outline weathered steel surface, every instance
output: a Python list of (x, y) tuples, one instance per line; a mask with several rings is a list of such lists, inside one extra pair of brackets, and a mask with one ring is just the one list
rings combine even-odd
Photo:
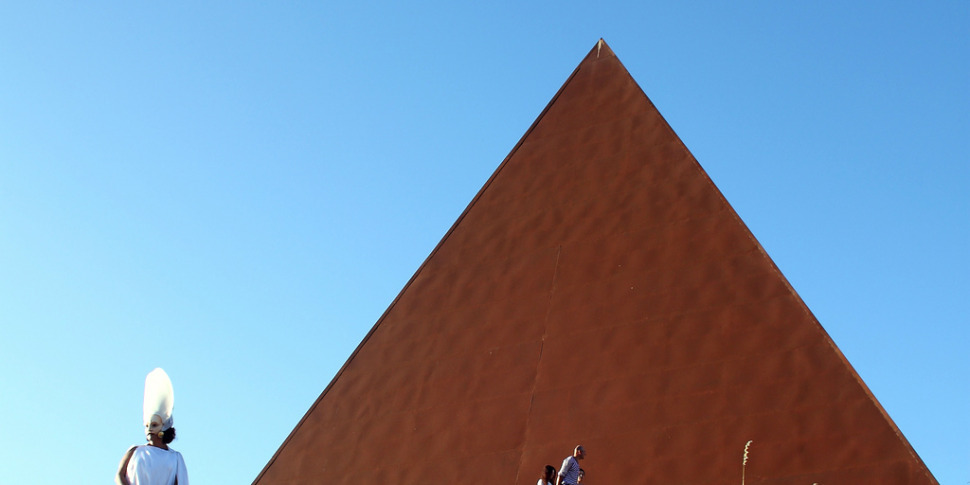
[(752, 441), (744, 473), (747, 484), (930, 484), (934, 478), (746, 227), (606, 44), (595, 46), (395, 300), (258, 477), (259, 485), (302, 483), (443, 483), (534, 484), (545, 464), (557, 466), (578, 442), (589, 450), (583, 465), (593, 483), (736, 484), (741, 480), (744, 443)]

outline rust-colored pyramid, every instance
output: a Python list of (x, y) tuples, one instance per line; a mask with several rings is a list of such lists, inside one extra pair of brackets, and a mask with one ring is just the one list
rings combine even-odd
[(589, 53), (397, 297), (256, 479), (257, 484), (535, 484), (546, 464), (558, 467), (576, 444), (584, 444), (588, 455), (582, 463), (592, 484), (737, 484), (791, 484), (932, 484), (936, 480), (768, 256), (608, 46), (601, 41)]

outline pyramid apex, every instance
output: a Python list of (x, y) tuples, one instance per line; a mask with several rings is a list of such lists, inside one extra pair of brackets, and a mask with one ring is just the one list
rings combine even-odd
[(599, 58), (606, 56), (616, 57), (615, 53), (612, 50), (603, 38), (601, 37), (596, 43), (590, 53), (589, 53), (588, 57)]

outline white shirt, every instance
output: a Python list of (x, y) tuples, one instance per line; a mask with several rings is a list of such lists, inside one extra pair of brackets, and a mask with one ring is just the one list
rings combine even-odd
[(148, 445), (142, 445), (135, 448), (128, 463), (126, 474), (131, 485), (174, 485), (178, 478), (178, 485), (189, 485), (186, 467), (181, 454), (173, 449), (164, 449)]

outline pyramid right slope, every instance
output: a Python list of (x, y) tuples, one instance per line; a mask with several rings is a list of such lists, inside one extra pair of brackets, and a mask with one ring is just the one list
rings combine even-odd
[[(753, 439), (747, 483), (859, 484), (864, 483), (937, 483), (931, 474), (848, 362), (693, 157), (607, 47), (590, 52), (585, 73), (577, 72), (513, 156), (535, 158), (531, 163), (558, 156), (569, 161), (561, 168), (564, 201), (532, 203), (578, 225), (561, 228), (559, 257), (530, 424), (530, 437), (569, 421), (577, 428), (570, 435), (604, 447), (602, 461), (642, 462), (643, 467), (626, 476), (642, 478), (644, 484), (711, 481), (710, 469), (739, 469), (745, 442)], [(556, 414), (540, 415), (544, 400), (570, 402)], [(737, 474), (718, 475), (718, 483), (736, 483)]]

